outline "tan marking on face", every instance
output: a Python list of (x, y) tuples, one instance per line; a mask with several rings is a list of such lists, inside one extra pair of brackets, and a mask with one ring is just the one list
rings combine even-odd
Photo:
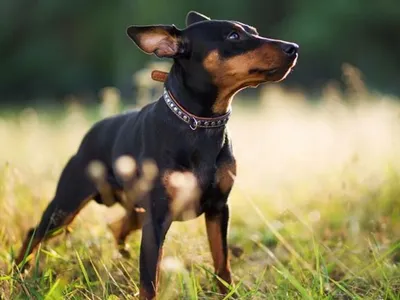
[(246, 87), (251, 86), (256, 86), (261, 83), (268, 81), (277, 81), (282, 78), (274, 76), (267, 78), (265, 74), (255, 73), (249, 74), (250, 69), (261, 69), (266, 70), (284, 67), (286, 63), (286, 58), (280, 49), (273, 44), (266, 43), (265, 45), (249, 52), (226, 59), (221, 58), (217, 50), (212, 51), (205, 59), (203, 63), (204, 67), (211, 75), (214, 83), (218, 88), (218, 96), (213, 107), (213, 112), (221, 114), (228, 111), (233, 97), (237, 92)]
[(235, 161), (228, 163), (224, 164), (217, 169), (216, 178), (217, 183), (222, 193), (227, 193), (232, 187), (234, 182), (234, 178), (236, 175), (236, 162)]

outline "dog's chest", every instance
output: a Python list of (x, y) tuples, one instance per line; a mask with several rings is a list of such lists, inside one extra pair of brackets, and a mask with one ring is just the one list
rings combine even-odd
[(167, 195), (170, 200), (177, 197), (172, 187), (168, 185), (168, 175), (174, 172), (189, 174), (194, 177), (197, 185), (197, 192), (199, 192), (199, 196), (197, 204), (196, 215), (200, 214), (206, 211), (213, 211), (217, 212), (225, 206), (227, 198), (227, 193), (221, 189), (221, 179), (225, 180), (221, 172), (225, 167), (226, 163), (231, 159), (231, 153), (228, 141), (226, 137), (226, 131), (217, 129), (206, 132), (201, 132), (195, 131), (188, 134), (170, 136), (168, 142), (169, 147), (164, 148), (162, 154), (162, 168), (167, 176), (163, 177), (163, 181), (167, 188)]
[(220, 161), (219, 151), (211, 152), (207, 153), (203, 152), (199, 149), (191, 149), (186, 148), (179, 152), (179, 155), (177, 156), (175, 168), (172, 169), (181, 173), (193, 175), (196, 181), (197, 187), (196, 191), (200, 193), (198, 201), (198, 214), (200, 214), (207, 210), (218, 211), (226, 204), (226, 198), (223, 192), (221, 192), (219, 173), (224, 164)]
[[(198, 217), (198, 216), (207, 211), (218, 212), (225, 206), (227, 198), (222, 195), (218, 184), (218, 169), (216, 165), (212, 167), (208, 164), (200, 164), (193, 168), (185, 170), (181, 170), (176, 173), (172, 173), (166, 172), (167, 175), (164, 182), (166, 189), (166, 194), (169, 200), (169, 204), (173, 217), (174, 221), (183, 221)], [(175, 181), (178, 185), (174, 184), (174, 179), (181, 178), (182, 181), (178, 180)], [(173, 174), (181, 174), (175, 177)]]
[(167, 164), (167, 171), (188, 172), (193, 174), (196, 178), (199, 187), (203, 190), (207, 188), (212, 182), (214, 180), (217, 168), (217, 155), (208, 154), (199, 149), (194, 148), (194, 149), (183, 148), (176, 152), (172, 161)]

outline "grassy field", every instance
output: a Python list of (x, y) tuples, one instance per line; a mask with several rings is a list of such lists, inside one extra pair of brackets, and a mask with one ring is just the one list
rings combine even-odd
[[(369, 93), (355, 81), (349, 93), (343, 94), (331, 87), (327, 87), (321, 100), (312, 104), (300, 93), (282, 91), (275, 84), (263, 90), (260, 106), (249, 106), (239, 99), (235, 102), (233, 117), (229, 124), (238, 163), (238, 177), (230, 200), (232, 213), (230, 226), (231, 264), (236, 284), (230, 295), (238, 299), (400, 299), (400, 102), (396, 99)], [(36, 224), (43, 210), (53, 195), (59, 174), (68, 157), (73, 154), (85, 131), (101, 116), (116, 110), (116, 101), (110, 98), (95, 113), (72, 103), (61, 114), (29, 109), (3, 116), (0, 120), (0, 270), (0, 299), (136, 299), (138, 292), (138, 258), (140, 233), (134, 233), (129, 240), (132, 259), (124, 259), (118, 255), (106, 223), (118, 218), (121, 208), (108, 209), (91, 202), (74, 222), (74, 232), (42, 244), (30, 274), (10, 273), (12, 258), (20, 247), (22, 238), (30, 227)], [(205, 234), (204, 221), (201, 217), (185, 223), (174, 223), (167, 237), (162, 268), (162, 299), (220, 299), (213, 277), (211, 259)]]

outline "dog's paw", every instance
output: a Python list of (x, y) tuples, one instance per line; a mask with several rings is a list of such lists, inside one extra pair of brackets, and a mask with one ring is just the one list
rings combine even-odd
[(126, 259), (130, 259), (131, 257), (131, 255), (129, 251), (126, 247), (123, 247), (119, 249), (119, 252), (122, 257)]

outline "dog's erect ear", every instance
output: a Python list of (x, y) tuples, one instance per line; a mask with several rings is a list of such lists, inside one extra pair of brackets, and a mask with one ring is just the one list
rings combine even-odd
[(127, 29), (127, 33), (130, 38), (134, 41), (141, 50), (148, 54), (154, 54), (159, 57), (175, 57), (184, 53), (183, 44), (181, 38), (181, 31), (173, 25), (155, 25), (151, 26), (131, 26)]
[(187, 14), (186, 21), (186, 26), (189, 26), (195, 23), (203, 21), (210, 20), (210, 18), (206, 16), (195, 11), (191, 11)]

